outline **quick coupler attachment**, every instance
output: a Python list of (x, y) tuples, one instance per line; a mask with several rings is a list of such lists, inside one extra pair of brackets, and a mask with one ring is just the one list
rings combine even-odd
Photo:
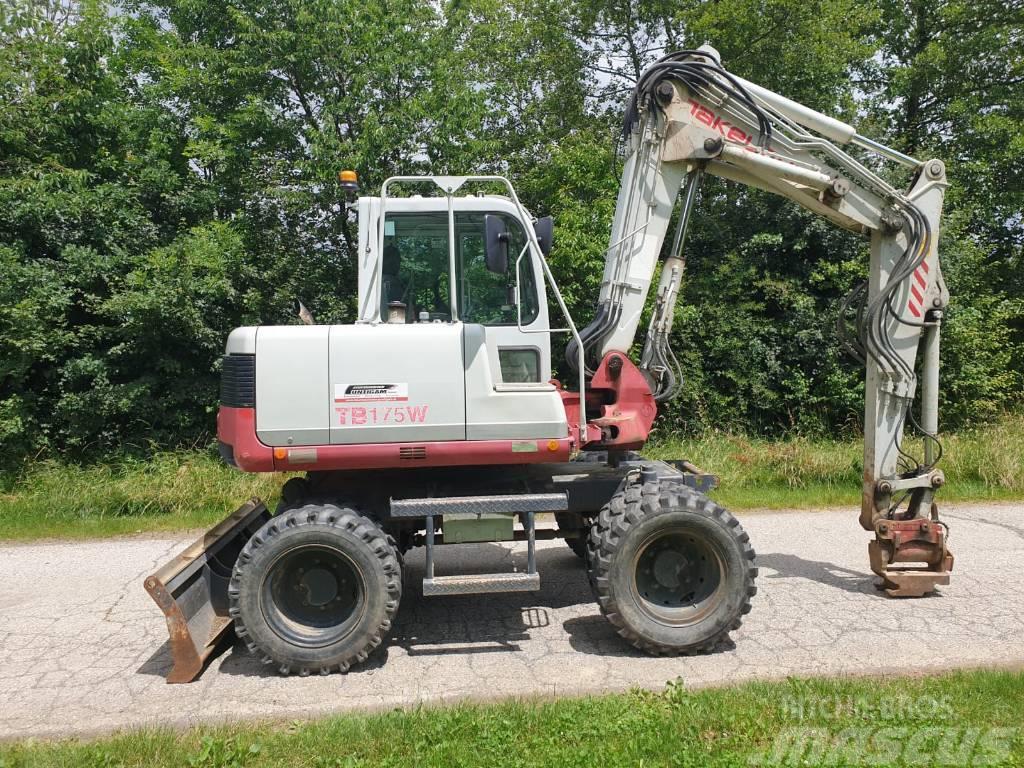
[(954, 557), (946, 547), (946, 530), (944, 525), (936, 520), (921, 518), (895, 520), (882, 518), (875, 521), (876, 539), (869, 543), (869, 554), (872, 571), (882, 578), (879, 587), (892, 597), (920, 597), (933, 591), (939, 585), (948, 585)]
[(247, 541), (271, 516), (263, 503), (255, 497), (208, 531), (174, 558), (145, 580), (145, 588), (166, 617), (173, 666), (167, 677), (167, 683), (187, 683), (197, 679), (208, 661), (230, 641), (233, 622), (228, 611), (228, 585), (236, 559)]

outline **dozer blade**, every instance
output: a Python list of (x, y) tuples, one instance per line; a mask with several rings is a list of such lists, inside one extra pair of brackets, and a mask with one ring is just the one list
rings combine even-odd
[(271, 516), (263, 503), (255, 497), (243, 505), (145, 580), (145, 588), (166, 616), (173, 667), (167, 677), (167, 683), (185, 683), (194, 681), (201, 673), (209, 659), (227, 644), (233, 622), (228, 611), (228, 585), (236, 559), (247, 541)]

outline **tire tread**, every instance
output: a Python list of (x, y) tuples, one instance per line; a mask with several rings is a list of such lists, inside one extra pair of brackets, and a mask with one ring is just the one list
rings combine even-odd
[[(364, 662), (369, 654), (380, 645), (392, 625), (399, 606), (402, 593), (402, 559), (392, 537), (386, 533), (370, 518), (362, 514), (355, 505), (343, 501), (334, 503), (307, 503), (289, 507), (282, 504), (276, 516), (249, 539), (236, 561), (229, 584), (229, 613), (234, 621), (236, 635), (245, 642), (248, 649), (263, 665), (276, 665), (279, 673), (286, 676), (294, 672), (304, 677), (312, 673), (329, 674), (334, 671), (345, 672), (353, 665)], [(321, 525), (340, 529), (353, 533), (367, 546), (367, 550), (380, 561), (386, 581), (385, 615), (364, 646), (356, 649), (344, 660), (327, 664), (293, 664), (273, 658), (271, 651), (260, 646), (245, 625), (239, 607), (241, 585), (253, 553), (287, 529), (306, 525)]]
[[(641, 482), (640, 472), (628, 475), (622, 486), (602, 509), (595, 519), (587, 539), (588, 575), (600, 609), (619, 635), (635, 647), (652, 655), (692, 655), (711, 651), (732, 632), (741, 626), (743, 616), (751, 611), (751, 599), (757, 592), (755, 581), (758, 571), (754, 564), (756, 555), (748, 536), (734, 516), (712, 500), (681, 482)], [(684, 509), (715, 519), (741, 549), (744, 566), (743, 583), (743, 598), (735, 618), (725, 623), (707, 639), (692, 646), (682, 647), (670, 646), (647, 639), (626, 623), (611, 589), (610, 572), (614, 558), (631, 528), (648, 516), (656, 515), (675, 509)]]

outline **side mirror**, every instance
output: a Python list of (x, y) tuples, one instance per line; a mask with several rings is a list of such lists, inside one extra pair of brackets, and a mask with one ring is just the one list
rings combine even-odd
[(508, 272), (508, 250), (509, 236), (505, 222), (500, 216), (487, 214), (485, 218), (485, 260), (488, 271), (503, 275)]
[(534, 224), (535, 233), (542, 252), (545, 257), (549, 256), (553, 242), (553, 218), (549, 216), (537, 220)]

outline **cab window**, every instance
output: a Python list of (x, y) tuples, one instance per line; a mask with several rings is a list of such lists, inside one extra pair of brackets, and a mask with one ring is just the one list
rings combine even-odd
[(448, 224), (447, 213), (402, 214), (387, 214), (381, 272), (381, 313), (383, 319), (387, 320), (390, 306), (405, 305), (401, 308), (407, 323), (438, 320), (445, 321), (451, 320), (449, 267)]
[(488, 270), (485, 258), (485, 213), (465, 213), (456, 215), (456, 223), (459, 315), (464, 322), (488, 325), (517, 325), (516, 305), (513, 293), (516, 283), (515, 271), (518, 259), (521, 318), (523, 326), (533, 323), (538, 314), (537, 284), (531, 254), (527, 250), (519, 260), (527, 241), (522, 226), (514, 217), (502, 215), (509, 235), (508, 267), (505, 273), (497, 274)]
[[(407, 323), (451, 319), (449, 269), (448, 212), (387, 214), (381, 274), (381, 315), (386, 321), (391, 306), (403, 313)], [(487, 325), (516, 325), (517, 319), (514, 296), (516, 262), (527, 241), (522, 225), (514, 217), (503, 215), (509, 235), (508, 270), (500, 275), (487, 270), (484, 247), (484, 213), (455, 213), (455, 221), (458, 317), (465, 322)], [(526, 252), (519, 263), (521, 322), (525, 327), (539, 316), (537, 282), (530, 253)]]

